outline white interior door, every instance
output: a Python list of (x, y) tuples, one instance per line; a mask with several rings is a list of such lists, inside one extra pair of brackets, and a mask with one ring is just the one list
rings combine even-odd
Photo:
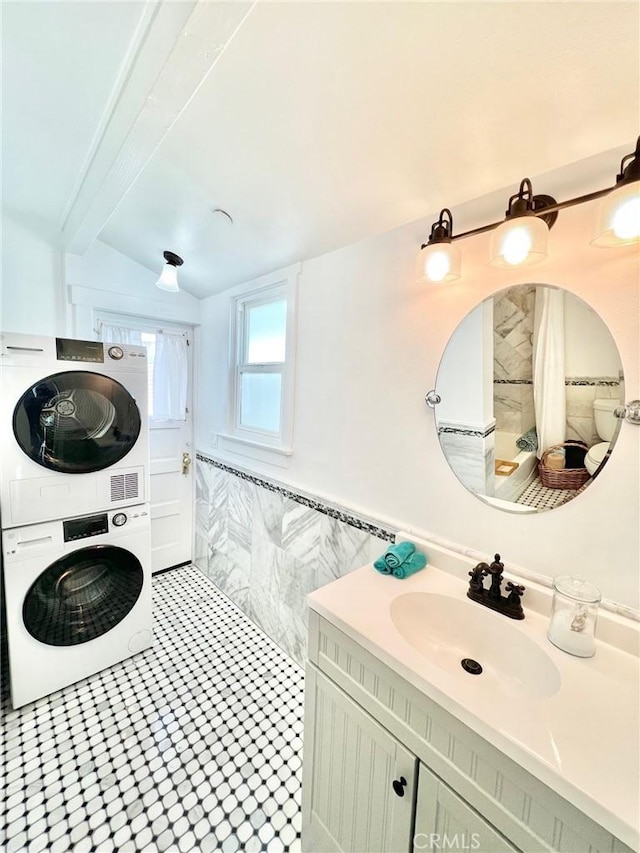
[(187, 421), (150, 422), (150, 480), (152, 571), (158, 571), (191, 560), (193, 511), (192, 438), (191, 413), (187, 413)]
[[(193, 425), (191, 409), (193, 366), (191, 339), (191, 329), (163, 323), (163, 330), (151, 320), (136, 317), (98, 312), (97, 317), (96, 334), (103, 340), (115, 340), (146, 345), (149, 359), (149, 414), (151, 541), (151, 561), (153, 573), (192, 560), (192, 537), (194, 493), (193, 464)], [(164, 332), (185, 338), (188, 345), (186, 403), (185, 419), (175, 420), (158, 420), (154, 415), (154, 397), (157, 391), (154, 387), (153, 376), (157, 338)]]

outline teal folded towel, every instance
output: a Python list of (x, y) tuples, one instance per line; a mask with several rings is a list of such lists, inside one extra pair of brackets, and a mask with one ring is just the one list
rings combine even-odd
[(389, 567), (387, 565), (383, 558), (384, 557), (380, 557), (375, 560), (373, 564), (376, 570), (383, 574), (391, 574), (393, 570)]
[(517, 447), (521, 450), (530, 452), (538, 449), (538, 440), (536, 427), (534, 427), (519, 437), (515, 442)]
[(392, 575), (399, 579), (403, 579), (412, 575), (426, 566), (427, 560), (426, 556), (420, 552), (415, 552), (400, 565), (392, 570)]
[(384, 561), (387, 567), (392, 570), (399, 566), (415, 552), (415, 545), (410, 542), (401, 542), (403, 543), (391, 545), (380, 559)]

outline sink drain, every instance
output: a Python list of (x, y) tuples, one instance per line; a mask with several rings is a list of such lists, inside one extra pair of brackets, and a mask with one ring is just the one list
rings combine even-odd
[(472, 659), (468, 658), (461, 659), (461, 665), (465, 671), (471, 674), (478, 675), (482, 673), (483, 669), (480, 663)]

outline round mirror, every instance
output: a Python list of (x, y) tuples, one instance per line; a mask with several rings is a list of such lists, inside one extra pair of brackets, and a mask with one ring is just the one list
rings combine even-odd
[(446, 346), (437, 374), (436, 391), (442, 401), (434, 408), (440, 445), (450, 466), (462, 484), (488, 504), (513, 512), (533, 512), (553, 509), (576, 497), (601, 473), (614, 446), (621, 423), (613, 413), (624, 399), (622, 364), (617, 347), (606, 325), (590, 306), (570, 292), (549, 285), (527, 284), (505, 289), (484, 300), (462, 320)]

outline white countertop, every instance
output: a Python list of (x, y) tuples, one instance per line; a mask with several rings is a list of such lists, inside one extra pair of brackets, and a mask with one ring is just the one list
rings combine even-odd
[[(401, 636), (391, 617), (392, 600), (408, 592), (429, 592), (467, 601), (471, 607), (483, 607), (466, 599), (467, 583), (452, 574), (438, 569), (438, 547), (426, 548), (431, 565), (404, 581), (378, 572), (369, 564), (312, 593), (308, 599), (311, 608), (397, 672), (402, 677), (629, 846), (638, 850), (640, 815), (640, 660), (634, 655), (596, 639), (596, 655), (590, 659), (578, 658), (560, 651), (546, 639), (549, 618), (528, 608), (526, 591), (522, 601), (526, 619), (518, 622), (484, 608), (489, 617), (505, 621), (537, 643), (557, 667), (562, 684), (554, 695), (541, 697), (527, 695), (469, 675), (461, 669), (452, 672), (435, 664)], [(472, 563), (462, 557), (462, 569), (464, 575)], [(515, 577), (506, 568), (505, 580)]]

